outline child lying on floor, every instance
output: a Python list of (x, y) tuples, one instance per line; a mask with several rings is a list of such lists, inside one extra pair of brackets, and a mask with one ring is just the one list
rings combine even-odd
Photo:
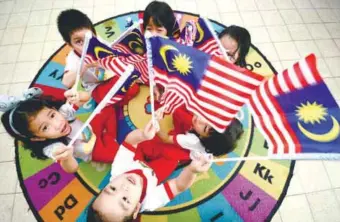
[(143, 141), (152, 139), (155, 135), (156, 129), (150, 121), (143, 131), (138, 129), (130, 133), (120, 147), (112, 165), (110, 182), (102, 191), (90, 207), (87, 220), (92, 222), (97, 221), (130, 221), (137, 218), (138, 212), (149, 211), (153, 211), (163, 206), (176, 196), (187, 189), (193, 184), (198, 173), (205, 172), (211, 167), (211, 156), (201, 154), (197, 156), (192, 160), (191, 164), (184, 168), (180, 175), (176, 178), (172, 179), (160, 184), (152, 168), (140, 161), (135, 161), (134, 158), (137, 144)]

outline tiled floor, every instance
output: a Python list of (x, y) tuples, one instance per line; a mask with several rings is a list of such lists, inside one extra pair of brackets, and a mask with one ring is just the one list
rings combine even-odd
[[(269, 59), (277, 70), (287, 67), (304, 55), (313, 52), (317, 54), (319, 68), (335, 98), (340, 101), (340, 0), (168, 0), (167, 2), (175, 9), (201, 14), (228, 25), (233, 24), (244, 26), (251, 32), (253, 42)], [(55, 19), (59, 12), (65, 8), (74, 7), (84, 11), (95, 22), (124, 12), (144, 9), (150, 0), (7, 0), (0, 0), (0, 93), (19, 94), (26, 88), (44, 62), (62, 43), (55, 25)], [(296, 165), (295, 174), (293, 178), (287, 195), (273, 221), (277, 222), (310, 221), (331, 222), (340, 221), (340, 178), (339, 174), (340, 162), (310, 161), (299, 161)], [(35, 221), (21, 192), (15, 170), (13, 144), (0, 124), (0, 221)]]

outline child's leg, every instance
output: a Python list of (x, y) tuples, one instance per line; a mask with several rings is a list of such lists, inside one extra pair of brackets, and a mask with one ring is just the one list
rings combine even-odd
[(94, 161), (101, 162), (112, 163), (113, 160), (118, 150), (119, 146), (116, 140), (116, 115), (114, 107), (110, 106), (107, 106), (95, 117), (91, 123), (92, 128), (97, 137), (95, 145), (92, 152), (92, 160)]

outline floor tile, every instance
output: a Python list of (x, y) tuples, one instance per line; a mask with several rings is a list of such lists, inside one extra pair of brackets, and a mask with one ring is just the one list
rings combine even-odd
[(0, 194), (4, 194), (15, 193), (16, 185), (17, 181), (17, 177), (16, 168), (14, 162), (2, 162), (4, 163), (0, 163), (0, 185), (1, 189), (0, 190)]
[(21, 194), (15, 194), (15, 199), (14, 203), (13, 216), (12, 221), (15, 222), (23, 222), (21, 221), (30, 222), (35, 222), (36, 220), (30, 209), (24, 196), (20, 193)]
[(335, 195), (337, 198), (339, 204), (340, 202), (340, 189), (334, 189)]
[(310, 0), (314, 8), (329, 8), (329, 5), (327, 0)]
[(340, 23), (330, 23), (326, 24), (326, 27), (332, 38), (340, 38)]
[(12, 14), (11, 13), (11, 17), (10, 15), (8, 22), (7, 27), (25, 27), (27, 23), (28, 19), (28, 18), (30, 14), (29, 12), (20, 12), (22, 13)]
[(7, 45), (5, 46), (0, 46), (0, 64), (3, 63), (12, 63), (16, 61), (19, 52), (20, 46), (21, 45)]
[(313, 8), (313, 7), (310, 1), (308, 0), (293, 0), (293, 2), (297, 9), (298, 8)]
[(22, 62), (25, 61), (36, 61), (41, 59), (41, 57), (43, 49), (43, 43), (26, 43), (28, 44), (23, 44), (20, 51), (18, 59), (18, 61)]
[(334, 39), (335, 42), (339, 49), (340, 49), (340, 39)]
[[(35, 77), (39, 70), (39, 61), (36, 61), (32, 62), (18, 62), (16, 65), (12, 82), (14, 83), (25, 82), (31, 81)], [(51, 53), (50, 55), (52, 55)]]
[(275, 48), (273, 44), (271, 43), (259, 43), (258, 45), (257, 43), (257, 47), (262, 50), (261, 51), (264, 55), (265, 56), (266, 56), (268, 60), (272, 62), (273, 61), (279, 61), (279, 58)]
[[(204, 12), (207, 13), (211, 12), (215, 12), (215, 13), (219, 11), (218, 9), (215, 1), (196, 1), (197, 11), (200, 13)], [(192, 7), (195, 8), (195, 4), (192, 4)], [(176, 2), (179, 8), (179, 6), (181, 5)]]
[(276, 6), (273, 0), (255, 0), (255, 2), (257, 6), (258, 10), (271, 10), (276, 9)]
[(55, 41), (62, 40), (62, 39), (61, 35), (60, 35), (57, 27), (56, 24), (54, 25), (50, 25), (47, 33), (46, 40), (47, 41)]
[(8, 94), (12, 96), (21, 96), (26, 89), (28, 89), (29, 86), (31, 81), (30, 82), (20, 83), (12, 83), (10, 86), (9, 91), (8, 89)]
[(18, 44), (22, 42), (23, 36), (25, 32), (25, 28), (7, 28), (4, 33), (2, 38), (1, 45)]
[(73, 6), (74, 8), (89, 7), (93, 7), (94, 3), (94, 0), (74, 0)]
[[(297, 161), (296, 166), (296, 173), (299, 175), (300, 181), (304, 190), (306, 193), (324, 190), (332, 188), (322, 161)], [(309, 176), (313, 174), (313, 177)]]
[(9, 15), (0, 15), (0, 29), (2, 29), (6, 28), (7, 23), (9, 18)]
[[(53, 2), (53, 7), (54, 9), (58, 8), (63, 9), (68, 8), (72, 8), (73, 4), (73, 0), (58, 0)], [(110, 0), (111, 2), (114, 0)], [(96, 0), (96, 4), (98, 4), (97, 2)], [(102, 1), (97, 1), (100, 2)]]
[(286, 197), (283, 201), (281, 206), (279, 210), (280, 211), (280, 215), (283, 222), (313, 222), (311, 211), (309, 207), (307, 199), (305, 195), (295, 195), (297, 196), (292, 196)]
[(261, 16), (259, 12), (251, 11), (247, 12), (242, 12), (241, 14), (242, 20), (243, 18), (244, 24), (245, 26), (250, 27), (263, 26), (264, 24)]
[(0, 208), (0, 221), (6, 222), (11, 221), (12, 215), (12, 211), (14, 200), (15, 195), (13, 194), (9, 194), (7, 195), (0, 195), (0, 203), (1, 201)]
[[(150, 1), (148, 0), (139, 0), (135, 2), (135, 9), (138, 10), (144, 10), (146, 8)], [(112, 4), (110, 3), (115, 1), (105, 0), (101, 0), (103, 1), (99, 1), (100, 5), (108, 4), (108, 3)], [(98, 2), (96, 1), (95, 7), (98, 6)]]
[(337, 199), (332, 190), (326, 190), (328, 191), (323, 191), (312, 193), (306, 195), (312, 212), (313, 217), (315, 222), (322, 222), (327, 221), (336, 222), (340, 222), (340, 205), (337, 200)]
[(333, 11), (334, 10), (328, 9), (317, 9), (317, 11), (320, 17), (323, 22), (337, 22), (337, 18)]
[(286, 24), (295, 24), (302, 23), (302, 20), (299, 14), (298, 15), (298, 11), (293, 9), (288, 9), (290, 10), (280, 10), (280, 13)]
[(337, 0), (328, 0), (329, 6), (332, 8), (340, 8), (340, 2)]
[(279, 12), (280, 11), (275, 10), (272, 10), (268, 11), (262, 11), (260, 12), (265, 24), (265, 25), (269, 26), (270, 25), (284, 25), (284, 22)]
[[(9, 90), (10, 84), (1, 84), (0, 87), (0, 94), (7, 94)], [(0, 132), (5, 132), (3, 131), (2, 131)]]
[(331, 38), (331, 37), (327, 30), (325, 25), (323, 24), (307, 24), (307, 27), (311, 35), (314, 39), (327, 39)]
[[(82, 8), (77, 8), (77, 9), (85, 14), (89, 17), (92, 22), (93, 18), (93, 7), (86, 7)], [(130, 11), (126, 11), (124, 12), (128, 12)]]
[(240, 0), (236, 1), (236, 2), (238, 6), (239, 11), (253, 11), (257, 10), (256, 4), (254, 0)]
[(269, 26), (271, 27), (267, 27), (268, 32), (272, 41), (275, 42), (279, 42), (290, 41), (291, 39), (291, 37), (288, 30), (286, 26)]
[(334, 99), (336, 100), (340, 100), (340, 88), (338, 84), (338, 81), (334, 81), (336, 80), (333, 78), (329, 78), (324, 80)]
[(58, 9), (53, 9), (51, 12), (49, 19), (49, 24), (52, 25), (53, 25), (57, 24), (57, 18), (61, 12), (65, 10), (66, 9), (60, 8), (56, 8)]
[(12, 82), (14, 67), (15, 69), (15, 63), (8, 63), (6, 64), (0, 64), (0, 69), (2, 74), (0, 80), (0, 84), (7, 84)]
[(296, 60), (300, 59), (300, 56), (293, 42), (280, 42), (278, 43), (274, 43), (275, 47), (280, 59), (283, 60)]
[(295, 7), (291, 0), (281, 1), (283, 0), (274, 0), (274, 2), (277, 8), (280, 9), (294, 9)]
[(29, 12), (31, 9), (34, 3), (34, 0), (26, 0), (28, 1), (24, 0), (26, 1), (16, 1), (16, 2), (13, 9), (13, 13), (25, 12)]
[(26, 30), (25, 35), (24, 33), (23, 43), (27, 43), (42, 42), (45, 40), (47, 34), (48, 28), (48, 26), (33, 26), (31, 27), (27, 27)]
[(0, 145), (1, 153), (0, 158), (0, 162), (7, 161), (14, 161), (15, 150), (14, 145), (14, 141), (12, 137), (11, 137), (6, 133), (0, 133), (0, 141), (1, 141)]
[(51, 0), (36, 0), (34, 4), (33, 5), (31, 10), (42, 10), (51, 9), (53, 4), (53, 1)]
[(340, 77), (340, 71), (339, 67), (340, 61), (340, 57), (335, 57), (331, 58), (325, 58), (326, 63), (331, 72), (333, 77)]
[(287, 196), (290, 196), (300, 194), (304, 194), (304, 190), (302, 185), (301, 182), (301, 181), (298, 174), (294, 174), (290, 182), (287, 193)]
[(252, 27), (248, 28), (248, 30), (250, 32), (251, 38), (251, 42), (255, 44), (260, 43), (262, 43), (271, 42), (267, 29), (264, 27)]
[(243, 21), (239, 13), (237, 12), (233, 13), (221, 13), (221, 17), (223, 24), (227, 25), (231, 25), (233, 24), (237, 25), (242, 26), (244, 25)]
[(63, 44), (63, 42), (61, 41), (54, 41), (52, 42), (45, 42), (44, 45), (42, 57), (42, 59), (46, 60), (47, 59), (59, 49)]
[(32, 11), (29, 18), (28, 22), (28, 26), (45, 25), (49, 24), (51, 12), (51, 10), (44, 10), (42, 11)]
[(340, 56), (340, 51), (335, 43), (332, 39), (328, 39), (326, 40), (315, 40), (316, 43), (323, 57), (329, 57)]
[(308, 40), (313, 39), (306, 26), (307, 25), (301, 24), (291, 24), (293, 25), (288, 25), (288, 29), (293, 40)]
[(283, 69), (282, 65), (280, 61), (274, 61), (276, 62), (271, 62), (272, 66), (273, 66), (277, 73), (281, 73), (283, 70)]
[(216, 0), (216, 2), (218, 9), (221, 13), (228, 12), (237, 12), (238, 10), (236, 2), (236, 0)]
[(340, 22), (340, 9), (332, 9), (332, 10), (336, 17), (338, 22)]
[(115, 1), (114, 11), (117, 12), (119, 12), (124, 13), (129, 12), (134, 10), (135, 1), (121, 1), (117, 0), (119, 1)]
[(309, 55), (309, 54), (313, 53), (318, 57), (322, 56), (321, 55), (320, 50), (319, 52), (318, 48), (313, 40), (310, 40), (306, 41), (295, 41), (295, 44), (298, 50), (300, 55), (303, 56)]
[[(178, 0), (176, 1), (177, 5), (177, 9), (180, 11), (191, 11), (193, 13), (197, 13), (198, 11), (197, 5), (195, 0), (178, 1)], [(204, 8), (204, 6), (199, 6), (202, 7)], [(216, 9), (217, 11), (217, 6)]]
[(337, 175), (340, 168), (340, 162), (338, 161), (324, 161), (324, 165), (328, 174), (329, 178), (330, 181), (333, 188), (340, 188), (340, 178), (339, 176), (335, 176)]
[(19, 180), (18, 181), (16, 187), (16, 193), (22, 193), (22, 191)]
[(94, 22), (98, 22), (111, 17), (112, 16), (113, 8), (105, 6), (101, 6), (99, 7), (95, 7), (94, 10)]
[(315, 9), (299, 9), (298, 11), (300, 15), (305, 23), (320, 23), (322, 22), (319, 16), (319, 15)]
[(320, 58), (318, 58), (317, 61), (317, 67), (321, 76), (324, 78), (328, 78), (333, 76), (332, 75), (331, 72), (326, 63), (324, 59)]
[(14, 7), (14, 1), (6, 1), (4, 2), (0, 2), (0, 14), (7, 14), (11, 13)]
[(272, 222), (282, 222), (282, 221), (279, 211), (277, 211), (277, 212), (273, 217), (271, 221)]

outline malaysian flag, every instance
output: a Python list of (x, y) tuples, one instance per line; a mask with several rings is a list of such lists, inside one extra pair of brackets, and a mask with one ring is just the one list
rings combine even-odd
[(269, 148), (268, 156), (278, 156), (283, 159), (289, 159), (310, 158), (314, 159), (329, 158), (340, 158), (340, 128), (339, 124), (340, 116), (340, 111), (336, 102), (321, 77), (316, 67), (316, 59), (314, 54), (312, 54), (264, 83), (256, 90), (249, 101), (249, 106), (254, 118), (255, 123), (265, 137)]
[(150, 41), (152, 48), (152, 61), (155, 75), (154, 76), (155, 83), (163, 85), (165, 92), (177, 92), (171, 95), (180, 95), (188, 110), (204, 118), (219, 132), (223, 132), (228, 125), (248, 99), (252, 93), (261, 83), (264, 79), (264, 77), (229, 63), (216, 56), (212, 56), (191, 47), (185, 46), (165, 38), (159, 37), (151, 37)]

